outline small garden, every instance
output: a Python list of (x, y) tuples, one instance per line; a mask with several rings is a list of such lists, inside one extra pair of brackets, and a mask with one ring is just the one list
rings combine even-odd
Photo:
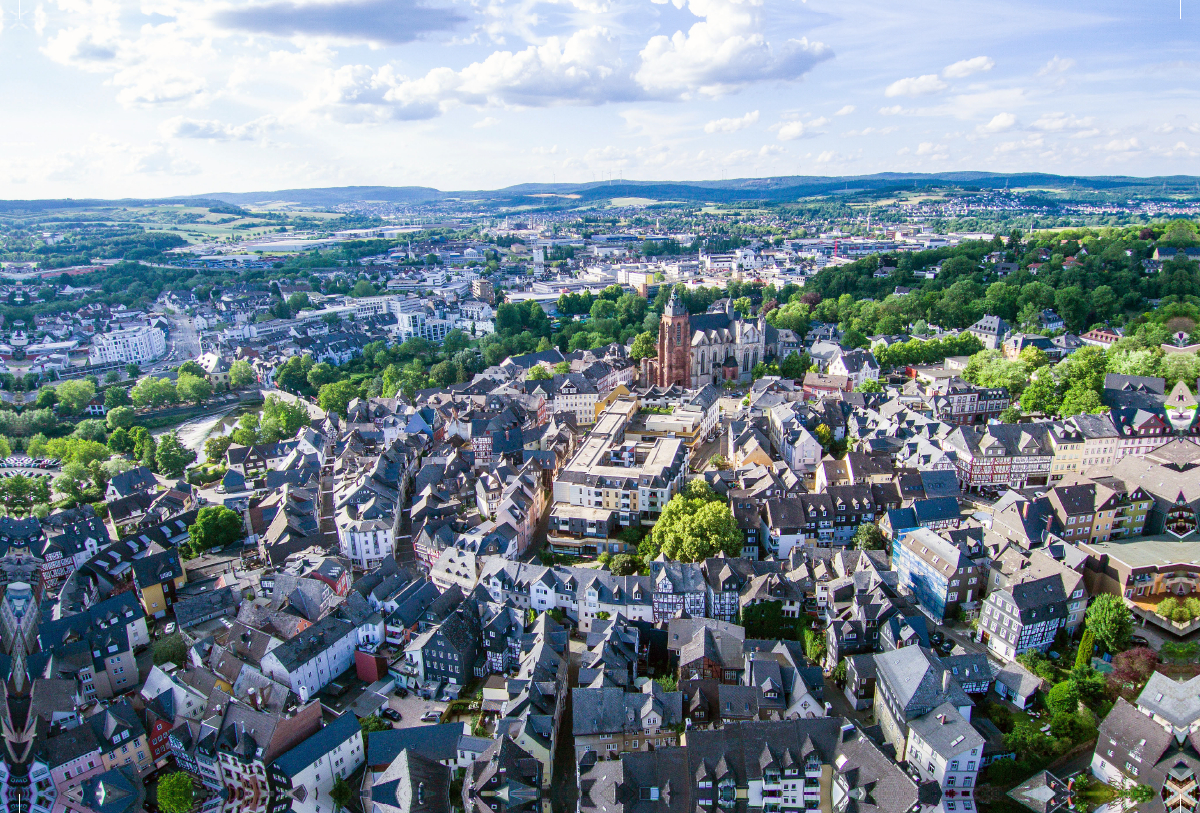
[[(1047, 691), (1039, 691), (1029, 712), (1015, 711), (1006, 704), (988, 701), (981, 706), (980, 713), (991, 720), (1004, 735), (1006, 748), (1015, 752), (1017, 758), (995, 762), (986, 769), (979, 781), (999, 791), (1007, 790), (1060, 760), (1082, 753), (1096, 740), (1098, 727), (1119, 697), (1134, 700), (1158, 665), (1158, 655), (1146, 648), (1126, 649), (1133, 629), (1132, 616), (1117, 596), (1099, 596), (1088, 610), (1085, 629), (1077, 644), (1061, 635), (1050, 651), (1059, 655), (1054, 659), (1036, 651), (1025, 652), (1016, 660), (1050, 686)], [(1093, 656), (1112, 651), (1112, 671), (1104, 675), (1093, 669)], [(1110, 800), (1117, 792), (1100, 782), (1092, 792), (1098, 805)]]
[(1200, 616), (1200, 598), (1190, 597), (1181, 600), (1173, 596), (1169, 596), (1162, 599), (1154, 608), (1155, 614), (1177, 624), (1186, 625)]

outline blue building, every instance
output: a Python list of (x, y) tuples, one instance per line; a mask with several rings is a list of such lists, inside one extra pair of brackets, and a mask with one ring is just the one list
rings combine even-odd
[[(945, 538), (928, 528), (920, 528), (896, 535), (892, 543), (892, 567), (898, 574), (899, 587), (910, 589), (923, 612), (936, 621), (941, 622), (948, 612), (961, 609), (967, 613), (976, 609), (986, 581), (982, 564), (978, 564), (957, 544)], [(974, 544), (973, 540), (963, 537), (962, 545)], [(981, 556), (982, 548), (975, 552)]]

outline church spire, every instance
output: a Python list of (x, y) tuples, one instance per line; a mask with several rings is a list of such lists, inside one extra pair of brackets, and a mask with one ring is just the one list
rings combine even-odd
[(664, 316), (680, 316), (685, 315), (687, 311), (679, 297), (677, 289), (673, 289), (665, 309)]

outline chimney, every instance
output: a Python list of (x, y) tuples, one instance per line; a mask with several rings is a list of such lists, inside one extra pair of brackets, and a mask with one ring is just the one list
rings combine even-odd
[(940, 725), (945, 725), (947, 719), (945, 714), (940, 714), (936, 716)]
[(951, 673), (948, 669), (943, 672), (942, 679), (942, 687), (943, 691), (948, 693), (951, 689), (953, 680)]

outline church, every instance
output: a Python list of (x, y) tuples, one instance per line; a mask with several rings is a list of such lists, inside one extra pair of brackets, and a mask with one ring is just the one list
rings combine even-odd
[(711, 383), (719, 385), (726, 381), (749, 381), (752, 369), (759, 363), (777, 357), (780, 333), (761, 316), (756, 320), (745, 320), (733, 308), (732, 300), (728, 298), (716, 301), (705, 314), (690, 316), (677, 292), (673, 291), (661, 318), (657, 347), (657, 357), (642, 360), (642, 386), (666, 386), (677, 385), (691, 389), (699, 388)]

